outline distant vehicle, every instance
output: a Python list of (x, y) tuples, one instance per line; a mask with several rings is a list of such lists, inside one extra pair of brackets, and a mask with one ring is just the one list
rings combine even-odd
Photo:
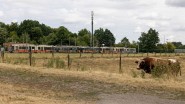
[(93, 53), (91, 52), (96, 53), (121, 53), (119, 52), (124, 53), (136, 53), (136, 48), (132, 48), (118, 47), (96, 47), (80, 46), (63, 46), (65, 45), (61, 46), (47, 45), (37, 45), (26, 43), (4, 43), (3, 46), (5, 47), (5, 51), (7, 51), (11, 53), (25, 53), (29, 52), (30, 47), (31, 49), (31, 51), (35, 53), (44, 53), (42, 52), (46, 53), (54, 51), (55, 52), (66, 53), (70, 52), (68, 53)]

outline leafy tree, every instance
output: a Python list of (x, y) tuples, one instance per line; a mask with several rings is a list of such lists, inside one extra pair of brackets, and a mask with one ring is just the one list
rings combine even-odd
[(20, 37), (19, 42), (26, 43), (30, 43), (31, 42), (30, 37), (30, 35), (29, 34), (25, 32), (26, 33), (22, 33), (22, 35)]
[(61, 44), (61, 41), (63, 45), (69, 45), (70, 41), (70, 34), (72, 34), (68, 29), (63, 26), (61, 26), (57, 29), (56, 30), (56, 39), (54, 40), (55, 42), (54, 41), (55, 44), (53, 45), (57, 45)]
[(156, 49), (156, 44), (159, 43), (160, 39), (159, 41), (159, 36), (158, 35), (159, 33), (155, 30), (151, 28), (150, 28), (146, 34), (145, 32), (141, 33), (141, 36), (139, 38), (139, 42), (140, 48), (146, 50), (147, 51), (151, 51), (155, 49)]
[(19, 42), (20, 41), (16, 31), (11, 31), (10, 33), (10, 37), (9, 37), (7, 42)]
[(9, 25), (7, 25), (7, 30), (9, 33), (13, 31), (17, 33), (15, 34), (17, 34), (19, 27), (18, 23), (16, 21), (15, 23), (13, 22)]
[(2, 22), (0, 22), (0, 28), (6, 28), (6, 24)]
[(94, 36), (97, 40), (97, 43), (99, 47), (101, 47), (103, 43), (104, 45), (105, 43), (104, 34), (104, 30), (105, 29), (101, 28), (97, 30), (95, 30)]
[(47, 36), (44, 36), (44, 41), (43, 39), (44, 43), (45, 43), (49, 45), (54, 45), (58, 44), (56, 40), (57, 40), (57, 37), (55, 33), (51, 33)]
[(105, 32), (104, 29), (101, 28), (97, 30), (96, 29), (94, 34), (95, 38), (96, 40), (97, 38), (98, 46), (102, 46), (103, 43), (105, 46), (113, 46), (115, 42), (115, 38), (113, 34), (112, 34), (110, 30), (106, 29), (105, 28)]
[(115, 43), (115, 38), (111, 31), (107, 29), (106, 28), (104, 34), (107, 41), (106, 40), (105, 46), (113, 46)]
[(39, 44), (42, 42), (40, 41), (43, 36), (43, 35), (42, 31), (40, 27), (33, 27), (31, 30), (30, 36), (30, 40), (33, 41), (34, 41)]
[(90, 31), (87, 30), (87, 29), (83, 29), (78, 32), (77, 44), (81, 46), (90, 46), (90, 41), (91, 35)]
[(173, 45), (178, 49), (179, 49), (184, 45), (180, 42), (172, 42)]
[(53, 30), (51, 27), (44, 25), (46, 24), (42, 24), (38, 27), (40, 27), (42, 31), (44, 36), (47, 36), (54, 31)]
[(32, 28), (37, 27), (41, 26), (39, 25), (41, 24), (37, 21), (31, 20), (23, 20), (25, 21), (21, 22), (20, 27), (19, 25), (18, 35), (22, 35), (22, 33), (26, 33), (31, 34), (32, 30)]
[(0, 26), (0, 45), (2, 45), (5, 41), (6, 43), (6, 39), (8, 38), (8, 33), (6, 28), (1, 28)]
[(167, 52), (174, 52), (174, 49), (177, 47), (173, 46), (175, 45), (170, 42), (166, 42), (168, 43), (164, 44), (164, 46)]
[(125, 37), (121, 40), (121, 44), (125, 47), (129, 47), (130, 45), (129, 39)]

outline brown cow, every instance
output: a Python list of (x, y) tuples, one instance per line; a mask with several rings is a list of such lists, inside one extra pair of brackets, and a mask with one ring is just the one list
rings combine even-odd
[(138, 64), (137, 67), (138, 70), (142, 69), (147, 73), (151, 73), (151, 69), (153, 69), (155, 64), (157, 61), (157, 59), (155, 58), (145, 57), (147, 58), (144, 58), (138, 61), (136, 61), (134, 62)]
[(166, 65), (170, 65), (174, 63), (175, 63), (179, 62), (175, 59), (163, 59), (157, 58), (148, 57), (144, 58), (138, 61), (136, 61), (134, 62), (138, 64), (137, 67), (138, 70), (142, 69), (147, 73), (151, 73), (151, 70), (155, 67), (156, 63), (165, 64)]

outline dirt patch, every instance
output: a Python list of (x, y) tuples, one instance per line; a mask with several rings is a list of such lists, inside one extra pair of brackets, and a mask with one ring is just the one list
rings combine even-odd
[(139, 94), (133, 93), (126, 93), (124, 94), (101, 94), (100, 93), (99, 98), (101, 100), (97, 101), (97, 104), (185, 104), (185, 101), (177, 100), (163, 99), (156, 96), (146, 95)]
[[(133, 78), (125, 74), (108, 73), (104, 72), (88, 71), (69, 71), (63, 70), (34, 67), (23, 66), (6, 64), (0, 63), (0, 88), (4, 90), (0, 90), (0, 100), (4, 103), (17, 104), (15, 103), (24, 104), (24, 103), (31, 104), (41, 104), (47, 102), (51, 104), (91, 104), (95, 103), (102, 104), (107, 103), (103, 101), (109, 101), (109, 99), (113, 99), (109, 102), (116, 101), (121, 102), (123, 97), (127, 98), (131, 97), (135, 95), (124, 95), (129, 93), (138, 94), (142, 94), (135, 96), (144, 96), (141, 98), (145, 99), (144, 94), (151, 95), (150, 99), (154, 96), (162, 97), (163, 99), (167, 98), (168, 99), (185, 100), (185, 89), (184, 87), (185, 83), (181, 82), (171, 81), (165, 82), (167, 81), (159, 80), (159, 81), (152, 79)], [(149, 99), (147, 95), (146, 98)]]

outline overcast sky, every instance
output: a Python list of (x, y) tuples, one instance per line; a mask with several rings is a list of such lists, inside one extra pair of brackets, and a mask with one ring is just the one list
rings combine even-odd
[(185, 0), (0, 0), (0, 21), (9, 24), (12, 22), (16, 22), (20, 23), (22, 21), (26, 19), (30, 19), (37, 20), (41, 23), (54, 27), (65, 26), (71, 31), (76, 33), (80, 30), (84, 28), (91, 30), (91, 11), (94, 11), (94, 28), (97, 29), (101, 27), (109, 29), (113, 33), (116, 38), (116, 43), (120, 42), (123, 37), (127, 37), (131, 41), (136, 40), (137, 42), (142, 32), (147, 32), (151, 28), (156, 29), (159, 33), (161, 43), (164, 43), (166, 41), (179, 41), (185, 44)]

